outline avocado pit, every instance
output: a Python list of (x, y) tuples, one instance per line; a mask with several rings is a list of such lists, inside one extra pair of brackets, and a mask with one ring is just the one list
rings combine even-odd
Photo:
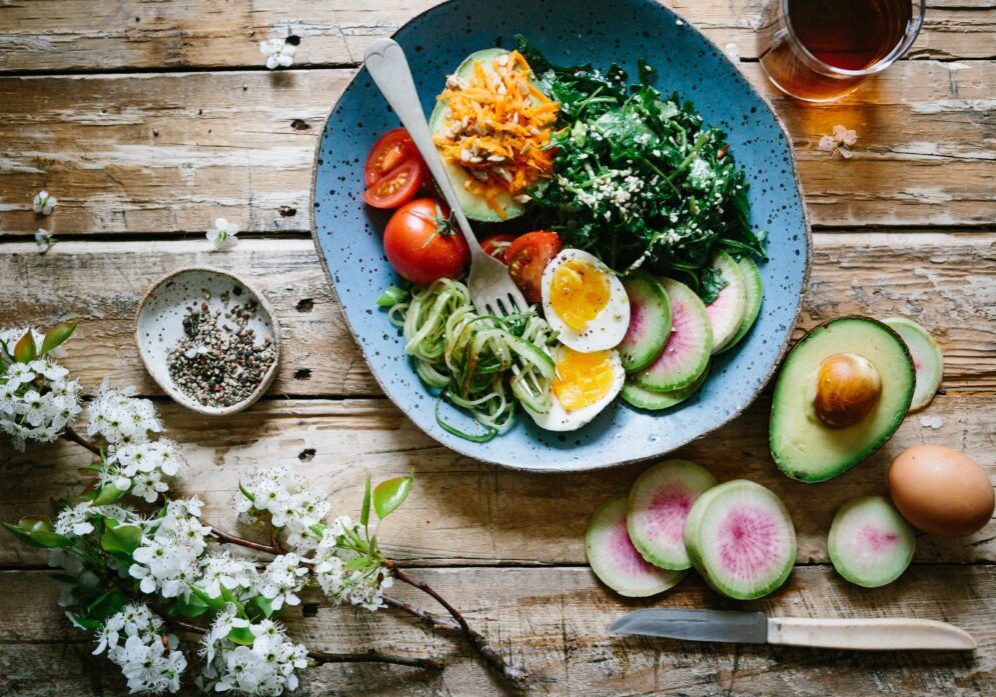
[(828, 357), (821, 362), (817, 374), (816, 392), (813, 403), (814, 410), (821, 423), (826, 427), (836, 429), (849, 427), (857, 423), (867, 416), (877, 404), (881, 396), (882, 388), (881, 377), (876, 367), (869, 361), (861, 356), (851, 353), (838, 353)]

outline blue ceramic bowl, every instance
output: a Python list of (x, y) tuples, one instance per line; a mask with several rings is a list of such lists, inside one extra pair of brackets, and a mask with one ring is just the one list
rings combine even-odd
[[(421, 429), (446, 446), (475, 459), (527, 470), (560, 471), (588, 470), (663, 455), (722, 426), (748, 407), (769, 380), (786, 348), (797, 317), (809, 267), (809, 235), (802, 197), (797, 182), (789, 139), (771, 109), (720, 50), (670, 10), (649, 0), (601, 0), (587, 4), (570, 0), (508, 0), (490, 3), (473, 0), (451, 0), (416, 17), (393, 36), (405, 48), (427, 115), (448, 74), (471, 52), (491, 46), (513, 47), (515, 34), (524, 34), (556, 64), (592, 63), (603, 68), (616, 61), (636, 76), (637, 60), (643, 57), (659, 70), (657, 87), (666, 93), (674, 89), (693, 100), (708, 124), (726, 129), (733, 154), (747, 171), (753, 224), (770, 232), (769, 261), (761, 266), (765, 295), (759, 319), (747, 337), (737, 348), (719, 356), (702, 391), (679, 407), (660, 413), (641, 412), (618, 401), (580, 431), (564, 434), (542, 431), (524, 415), (511, 430), (487, 443), (473, 443), (447, 433), (435, 422), (436, 397), (421, 383), (403, 349), (403, 340), (374, 302), (385, 288), (398, 280), (382, 252), (381, 235), (388, 215), (362, 205), (362, 169), (366, 153), (378, 137), (399, 123), (365, 70), (360, 70), (330, 114), (319, 146), (314, 183), (314, 238), (356, 340), (382, 389)], [(440, 408), (441, 417), (469, 431), (476, 424), (446, 403)]]

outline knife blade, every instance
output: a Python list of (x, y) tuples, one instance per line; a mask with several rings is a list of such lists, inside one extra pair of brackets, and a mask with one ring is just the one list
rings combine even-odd
[(609, 631), (616, 634), (642, 635), (694, 641), (743, 643), (761, 643), (855, 650), (974, 650), (977, 646), (975, 639), (965, 631), (951, 624), (929, 620), (901, 618), (837, 619), (805, 618), (770, 618), (762, 612), (695, 610), (672, 608), (648, 608), (629, 613), (609, 625)]

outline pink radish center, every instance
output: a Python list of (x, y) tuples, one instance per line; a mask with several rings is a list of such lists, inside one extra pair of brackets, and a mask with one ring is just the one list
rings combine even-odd
[(682, 541), (685, 520), (693, 503), (693, 498), (685, 489), (672, 486), (657, 491), (651, 499), (645, 519), (648, 536), (655, 539), (662, 537), (671, 543), (676, 544)]
[(642, 325), (645, 319), (644, 304), (631, 299), (630, 302), (630, 321), (627, 332), (623, 341), (633, 341), (640, 337), (642, 329)]
[[(680, 364), (689, 353), (695, 351), (690, 351), (691, 342), (688, 338), (689, 333), (688, 328), (692, 321), (691, 314), (682, 302), (675, 302), (672, 298), (672, 319), (671, 332), (660, 355), (647, 370), (651, 372), (661, 370), (670, 371), (673, 366)], [(694, 337), (694, 331), (689, 335)]]
[(723, 317), (724, 314), (728, 312), (727, 307), (733, 297), (733, 286), (727, 285), (710, 304), (706, 306), (706, 310), (712, 324), (716, 327), (717, 319)]
[(628, 574), (634, 574), (652, 573), (654, 567), (644, 560), (632, 543), (626, 529), (624, 520), (612, 531), (609, 543), (609, 548), (614, 558), (614, 565), (621, 571)]
[(725, 571), (735, 578), (751, 581), (765, 575), (772, 566), (781, 566), (782, 560), (778, 558), (783, 535), (778, 523), (766, 510), (756, 507), (742, 506), (728, 512), (718, 527), (719, 551), (719, 559)]
[(881, 553), (890, 549), (894, 544), (898, 537), (895, 532), (868, 524), (861, 529), (858, 534), (858, 538), (863, 542), (867, 549), (875, 553)]

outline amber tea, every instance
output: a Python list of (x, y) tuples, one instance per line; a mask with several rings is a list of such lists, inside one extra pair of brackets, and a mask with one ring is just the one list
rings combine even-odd
[(922, 23), (924, 0), (770, 0), (760, 35), (760, 57), (762, 65), (772, 82), (786, 93), (807, 101), (829, 101), (852, 91), (867, 77), (884, 69), (901, 56), (912, 43)]

